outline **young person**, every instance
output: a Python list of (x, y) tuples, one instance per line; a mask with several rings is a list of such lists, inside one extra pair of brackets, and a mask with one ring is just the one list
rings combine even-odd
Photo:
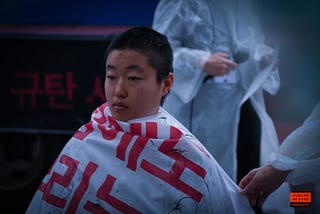
[(105, 90), (107, 102), (94, 111), (90, 121), (79, 129), (66, 145), (52, 167), (44, 178), (28, 208), (27, 213), (176, 213), (254, 213), (245, 196), (239, 195), (239, 189), (226, 174), (211, 155), (193, 135), (160, 106), (173, 84), (172, 62), (173, 58), (172, 50), (165, 36), (149, 28), (143, 27), (135, 27), (121, 34), (112, 41), (106, 52), (106, 71)]

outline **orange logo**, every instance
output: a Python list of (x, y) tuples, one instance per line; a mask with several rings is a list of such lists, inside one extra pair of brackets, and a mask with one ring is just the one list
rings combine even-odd
[(293, 207), (307, 207), (311, 206), (311, 202), (312, 198), (311, 192), (291, 192), (290, 195), (290, 206)]

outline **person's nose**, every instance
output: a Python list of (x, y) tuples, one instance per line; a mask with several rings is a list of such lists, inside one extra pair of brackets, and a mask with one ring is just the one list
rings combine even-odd
[(123, 79), (119, 79), (116, 84), (115, 88), (114, 95), (118, 97), (123, 98), (127, 96), (127, 91), (125, 81)]

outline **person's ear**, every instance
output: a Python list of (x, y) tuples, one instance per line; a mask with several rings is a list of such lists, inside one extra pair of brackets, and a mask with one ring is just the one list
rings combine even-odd
[(162, 82), (163, 86), (162, 91), (163, 92), (162, 96), (165, 96), (169, 91), (173, 84), (174, 80), (174, 75), (171, 71), (163, 80), (163, 84)]

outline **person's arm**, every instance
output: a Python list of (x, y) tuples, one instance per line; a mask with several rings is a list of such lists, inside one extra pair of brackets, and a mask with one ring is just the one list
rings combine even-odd
[(274, 191), (285, 181), (295, 185), (312, 182), (320, 184), (320, 175), (319, 171), (320, 163), (320, 146), (319, 142), (320, 138), (320, 102), (318, 104), (311, 114), (304, 123), (304, 124), (289, 135), (281, 145), (278, 152), (270, 155), (268, 165), (252, 170), (240, 181), (239, 186), (242, 190), (241, 193), (246, 195), (252, 204), (261, 206), (270, 194)]
[[(261, 70), (262, 70), (266, 69), (270, 64), (271, 66), (271, 71), (268, 77), (263, 85), (263, 89), (269, 93), (270, 94), (274, 95), (278, 92), (280, 85), (279, 66), (279, 60), (277, 56), (275, 57), (272, 55), (275, 54), (275, 50), (271, 53), (267, 53), (264, 55), (262, 57), (259, 62), (259, 63)], [(271, 47), (267, 45), (269, 44), (265, 44), (263, 45), (269, 48)]]
[(207, 75), (215, 76), (224, 74), (230, 70), (235, 68), (237, 66), (233, 61), (229, 60), (227, 55), (222, 53), (212, 53), (213, 48), (215, 43), (214, 28), (212, 13), (214, 13), (205, 1), (197, 0), (178, 0), (174, 1), (166, 0), (161, 0), (158, 5), (154, 16), (153, 27), (154, 29), (167, 36), (174, 50), (174, 65), (175, 83), (171, 91), (175, 93), (184, 103), (189, 102), (196, 94), (200, 88), (202, 82)]
[(287, 178), (287, 181), (294, 185), (311, 182), (320, 184), (320, 173), (318, 169), (320, 168), (320, 101), (311, 114), (306, 120), (303, 125), (290, 134), (281, 145), (277, 154), (273, 154), (270, 156), (269, 163), (275, 167), (281, 169), (292, 169)]

